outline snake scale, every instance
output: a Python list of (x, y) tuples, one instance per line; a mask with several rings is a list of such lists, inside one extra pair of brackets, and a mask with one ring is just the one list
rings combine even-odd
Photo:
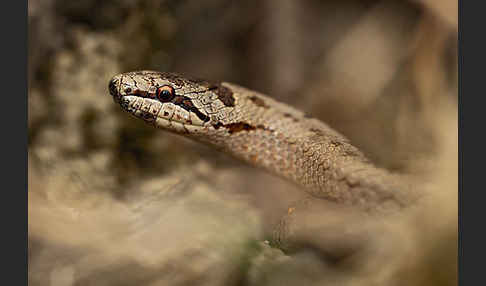
[(113, 98), (124, 110), (151, 125), (211, 145), (224, 152), (255, 166), (265, 169), (274, 174), (303, 186), (310, 197), (324, 199), (349, 206), (369, 214), (399, 210), (410, 205), (414, 197), (410, 195), (410, 187), (401, 176), (392, 174), (386, 170), (375, 166), (355, 147), (343, 136), (324, 123), (270, 97), (231, 83), (195, 79), (172, 73), (152, 71), (136, 71), (115, 75), (109, 83), (109, 91)]

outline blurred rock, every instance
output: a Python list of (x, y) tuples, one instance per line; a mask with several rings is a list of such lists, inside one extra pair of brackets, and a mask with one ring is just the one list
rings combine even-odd
[(63, 280), (85, 285), (131, 285), (139, 283), (154, 285), (191, 285), (195, 283), (203, 285), (226, 285), (236, 283), (244, 274), (240, 272), (261, 235), (258, 216), (244, 201), (223, 199), (213, 193), (208, 185), (191, 180), (190, 170), (186, 170), (186, 179), (175, 176), (144, 181), (132, 186), (130, 196), (124, 201), (116, 201), (104, 191), (107, 186), (77, 180), (73, 175), (87, 173), (78, 165), (67, 162), (48, 171), (47, 176), (40, 180), (35, 163), (31, 162), (29, 200), (29, 239), (40, 241), (30, 249), (29, 268), (31, 281), (35, 284), (58, 283)]

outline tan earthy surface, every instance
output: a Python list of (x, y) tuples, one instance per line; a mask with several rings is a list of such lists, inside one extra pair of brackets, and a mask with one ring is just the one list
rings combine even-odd
[[(456, 285), (457, 246), (457, 28), (451, 12), (434, 10), (434, 2), (368, 1), (227, 1), (217, 0), (195, 1), (36, 1), (29, 2), (29, 284), (41, 285), (283, 285)], [(311, 229), (301, 239), (314, 246), (288, 256), (264, 243), (278, 219), (302, 193), (298, 188), (189, 140), (156, 130), (123, 113), (112, 100), (107, 89), (108, 80), (115, 74), (136, 69), (170, 70), (204, 78), (234, 82), (263, 92), (312, 114), (344, 134), (379, 166), (420, 177), (425, 198), (411, 211), (400, 216), (363, 224), (359, 214), (347, 212), (325, 201), (302, 221), (319, 222), (319, 229)]]

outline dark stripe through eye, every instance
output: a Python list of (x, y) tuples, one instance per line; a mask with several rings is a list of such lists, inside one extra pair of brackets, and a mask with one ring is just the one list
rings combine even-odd
[(210, 118), (197, 109), (193, 104), (190, 98), (180, 95), (176, 96), (175, 92), (173, 87), (169, 85), (164, 85), (156, 89), (156, 95), (158, 100), (163, 103), (170, 102), (174, 104), (183, 108), (188, 111), (193, 112), (202, 120), (205, 122), (209, 121)]

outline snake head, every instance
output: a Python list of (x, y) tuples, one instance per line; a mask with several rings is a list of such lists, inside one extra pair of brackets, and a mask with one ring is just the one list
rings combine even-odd
[(153, 125), (179, 133), (195, 133), (205, 128), (212, 128), (221, 122), (223, 115), (230, 113), (235, 104), (235, 100), (230, 89), (220, 84), (198, 79), (191, 79), (172, 73), (149, 71), (137, 71), (117, 75), (112, 78), (109, 84), (109, 91), (115, 101), (127, 112)]

